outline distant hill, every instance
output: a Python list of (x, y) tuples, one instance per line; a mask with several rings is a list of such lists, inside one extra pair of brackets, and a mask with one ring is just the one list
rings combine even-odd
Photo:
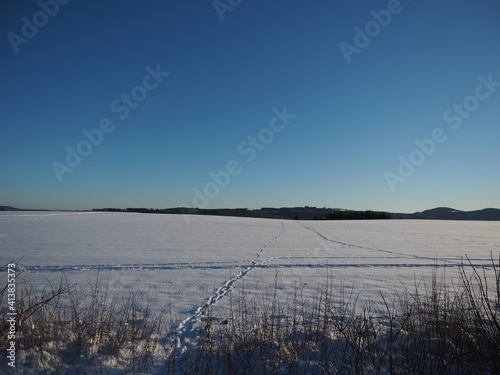
[(52, 210), (40, 209), (21, 209), (9, 206), (0, 206), (0, 212), (3, 211), (50, 211)]
[(410, 214), (401, 214), (395, 213), (391, 214), (391, 218), (396, 219), (400, 218), (403, 219), (417, 219), (440, 220), (463, 220), (486, 221), (500, 221), (500, 209), (488, 208), (480, 210), (468, 211), (463, 211), (447, 207), (440, 207)]
[(473, 211), (462, 211), (446, 207), (441, 207), (411, 214), (393, 213), (365, 210), (367, 211), (341, 209), (337, 208), (321, 208), (305, 206), (306, 207), (284, 207), (278, 208), (268, 207), (257, 209), (248, 209), (244, 208), (232, 209), (209, 209), (187, 208), (154, 209), (138, 208), (116, 209), (97, 209), (93, 211), (130, 212), (155, 213), (186, 214), (228, 216), (266, 218), (293, 220), (359, 220), (382, 219), (416, 219), (439, 220), (465, 220), (488, 221), (500, 221), (500, 209), (490, 208)]
[(19, 211), (19, 209), (9, 206), (0, 206), (0, 211)]
[[(238, 208), (234, 209), (220, 209), (176, 208), (157, 209), (153, 208), (102, 208), (92, 210), (98, 212), (126, 212), (145, 213), (168, 214), (187, 214), (243, 217), (266, 218), (290, 220), (358, 220), (381, 219), (415, 219), (438, 220), (461, 220), (484, 221), (500, 221), (500, 209), (492, 208), (470, 211), (463, 211), (447, 207), (440, 207), (413, 213), (391, 213), (366, 210), (367, 211), (341, 209), (335, 208), (321, 208), (305, 206), (306, 207), (286, 207), (276, 208), (268, 207), (257, 209)], [(49, 211), (51, 210), (27, 209), (20, 209), (9, 206), (0, 206), (0, 211)]]

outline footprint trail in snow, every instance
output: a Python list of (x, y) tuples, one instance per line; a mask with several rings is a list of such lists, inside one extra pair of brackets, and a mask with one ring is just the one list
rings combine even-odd
[(241, 279), (249, 273), (257, 265), (257, 261), (260, 257), (265, 248), (266, 248), (285, 233), (285, 227), (283, 223), (281, 223), (282, 229), (280, 233), (274, 237), (259, 249), (259, 250), (254, 256), (255, 260), (250, 263), (250, 265), (233, 277), (228, 280), (213, 293), (204, 304), (200, 306), (188, 317), (181, 322), (175, 331), (175, 337), (177, 341), (177, 348), (184, 352), (196, 343), (196, 331), (195, 326), (206, 314), (209, 308), (228, 294), (235, 282)]

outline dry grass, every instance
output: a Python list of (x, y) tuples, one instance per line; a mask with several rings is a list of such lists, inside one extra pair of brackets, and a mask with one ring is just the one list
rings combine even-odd
[[(164, 316), (152, 314), (148, 299), (139, 305), (135, 293), (120, 301), (108, 295), (108, 285), (98, 277), (87, 285), (86, 304), (81, 303), (75, 288), (67, 283), (63, 275), (57, 286), (49, 285), (40, 292), (26, 282), (18, 284), (18, 363), (36, 371), (32, 373), (131, 373), (205, 374), (495, 374), (500, 367), (500, 263), (492, 260), (490, 267), (479, 269), (466, 262), (460, 269), (460, 284), (454, 288), (447, 285), (443, 275), (438, 275), (437, 268), (427, 284), (420, 282), (390, 301), (381, 296), (386, 308), (383, 316), (374, 313), (369, 306), (359, 304), (355, 295), (334, 289), (331, 274), (312, 302), (305, 300), (299, 291), (285, 304), (277, 300), (278, 281), (276, 276), (273, 289), (259, 300), (249, 299), (243, 287), (238, 295), (230, 295), (230, 307), (226, 318), (213, 317), (210, 309), (197, 326), (197, 344), (182, 354), (176, 347), (176, 340), (160, 340), (174, 337), (173, 322), (166, 326)], [(3, 314), (1, 351), (5, 350), (7, 323)], [(5, 303), (5, 289), (1, 294), (3, 307)]]
[[(86, 304), (82, 303), (74, 286), (69, 285), (63, 274), (57, 287), (50, 284), (40, 292), (33, 285), (19, 278), (17, 305), (18, 319), (17, 336), (16, 340), (18, 349), (17, 361), (19, 373), (31, 368), (36, 373), (109, 373), (113, 368), (122, 373), (155, 373), (156, 367), (154, 356), (160, 350), (159, 339), (162, 332), (163, 316), (152, 316), (148, 298), (140, 307), (135, 293), (131, 293), (125, 300), (119, 300), (108, 295), (108, 285), (97, 276), (93, 282), (89, 281), (86, 290)], [(2, 331), (2, 345), (5, 341), (5, 327)]]

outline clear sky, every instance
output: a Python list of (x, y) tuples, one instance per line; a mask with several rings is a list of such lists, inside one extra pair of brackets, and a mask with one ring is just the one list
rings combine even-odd
[(310, 206), (414, 212), (440, 205), (466, 210), (500, 206), (500, 4), (497, 0), (389, 1), (208, 0), (120, 1), (47, 0), (33, 1), (5, 0), (0, 7), (0, 204), (24, 208), (87, 209), (102, 207), (217, 207)]

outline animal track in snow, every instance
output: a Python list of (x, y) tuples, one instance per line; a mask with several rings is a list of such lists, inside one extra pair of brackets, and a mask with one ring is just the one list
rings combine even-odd
[[(329, 242), (340, 245), (348, 247), (353, 247), (368, 250), (386, 253), (393, 255), (397, 255), (423, 260), (429, 260), (436, 261), (436, 258), (420, 256), (418, 255), (409, 254), (393, 251), (381, 249), (362, 246), (343, 242), (330, 239), (315, 229), (307, 226), (301, 223), (299, 223), (302, 227), (314, 233), (322, 239)], [(459, 263), (445, 259), (440, 259), (441, 261), (452, 264), (459, 264)]]
[[(253, 261), (246, 268), (233, 277), (226, 281), (223, 285), (216, 289), (213, 295), (209, 297), (205, 303), (197, 308), (192, 314), (181, 322), (175, 331), (175, 337), (177, 341), (177, 349), (183, 351), (187, 350), (189, 346), (193, 345), (196, 338), (195, 335), (195, 325), (200, 321), (202, 317), (206, 315), (208, 309), (218, 301), (228, 294), (235, 282), (241, 279), (257, 266), (257, 261)], [(282, 228), (280, 233), (275, 236), (258, 250), (256, 254), (254, 254), (254, 258), (258, 259), (265, 248), (281, 237), (286, 231), (284, 224), (281, 222)]]

